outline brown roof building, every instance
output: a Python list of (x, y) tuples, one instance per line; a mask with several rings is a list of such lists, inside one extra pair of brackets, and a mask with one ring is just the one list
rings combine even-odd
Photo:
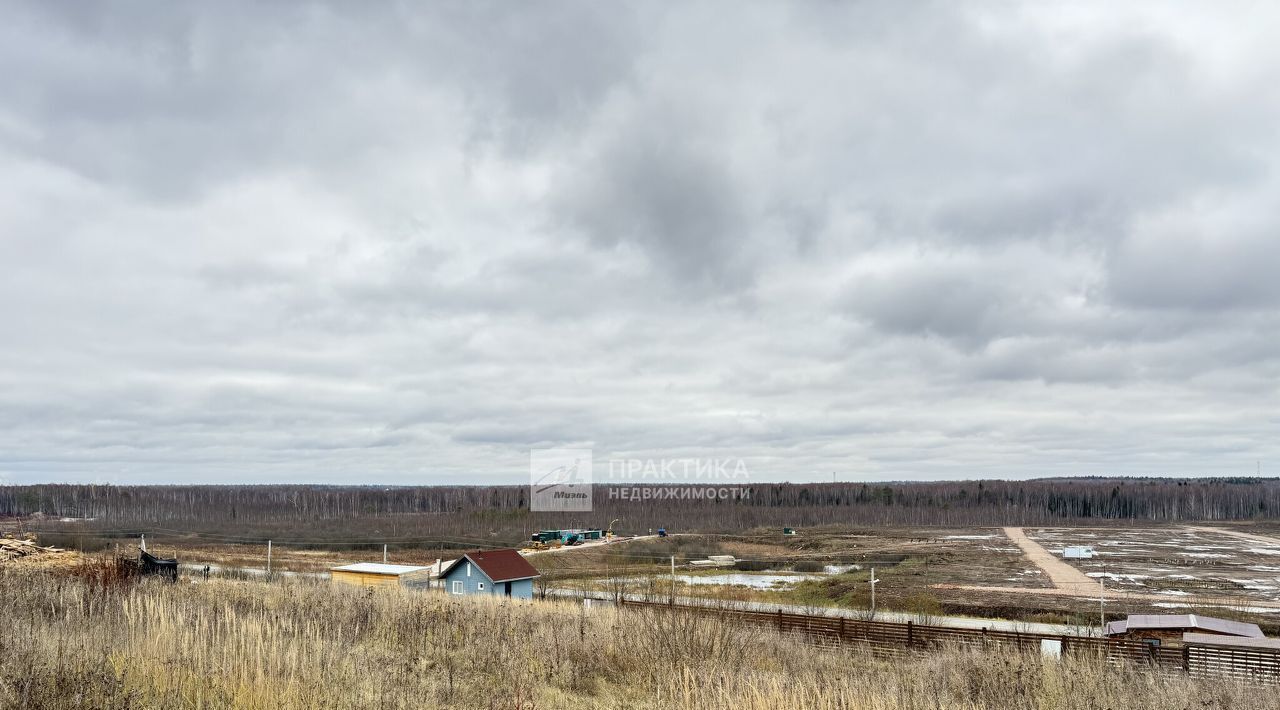
[(451, 594), (464, 595), (487, 594), (527, 599), (531, 599), (533, 595), (533, 579), (539, 577), (539, 572), (514, 548), (468, 552), (445, 566), (440, 572), (440, 578), (446, 591)]

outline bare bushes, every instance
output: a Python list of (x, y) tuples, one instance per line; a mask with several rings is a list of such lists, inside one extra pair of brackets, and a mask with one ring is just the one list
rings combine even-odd
[(642, 607), (627, 612), (635, 618), (626, 620), (635, 630), (635, 642), (631, 650), (637, 658), (643, 659), (649, 668), (662, 670), (684, 665), (713, 670), (732, 669), (741, 666), (763, 644), (767, 633), (756, 627), (745, 627), (703, 612), (693, 613), (658, 607)]

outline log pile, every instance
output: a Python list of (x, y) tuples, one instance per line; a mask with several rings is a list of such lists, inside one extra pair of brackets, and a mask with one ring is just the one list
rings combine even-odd
[(68, 551), (54, 547), (42, 547), (29, 540), (6, 538), (0, 538), (0, 564), (18, 559), (41, 555), (59, 555)]

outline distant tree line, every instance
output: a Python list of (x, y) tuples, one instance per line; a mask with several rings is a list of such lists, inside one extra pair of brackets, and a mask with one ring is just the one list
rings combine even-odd
[[(0, 518), (22, 518), (49, 529), (64, 525), (87, 530), (120, 531), (153, 529), (216, 532), (231, 536), (341, 539), (406, 538), (456, 539), (458, 543), (513, 542), (540, 528), (603, 527), (617, 517), (619, 531), (635, 533), (659, 527), (685, 531), (737, 531), (759, 527), (836, 525), (855, 526), (943, 525), (948, 526), (1035, 525), (1110, 520), (1165, 522), (1272, 518), (1280, 508), (1280, 479), (1130, 479), (1076, 478), (970, 482), (759, 484), (743, 487), (746, 495), (729, 499), (693, 497), (622, 498), (602, 485), (595, 488), (592, 513), (531, 513), (528, 486), (469, 486), (379, 487), (286, 485), (242, 486), (153, 486), (39, 485), (0, 487)], [(62, 518), (93, 518), (91, 522), (61, 523)]]

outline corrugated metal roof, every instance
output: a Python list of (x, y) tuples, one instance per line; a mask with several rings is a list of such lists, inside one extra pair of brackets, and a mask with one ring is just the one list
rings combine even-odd
[(437, 561), (428, 566), (431, 577), (438, 578), (443, 570), (446, 569), (453, 564), (454, 560), (437, 560)]
[(468, 552), (441, 571), (440, 576), (446, 575), (458, 564), (468, 559), (478, 566), (485, 575), (494, 583), (534, 578), (541, 575), (516, 549), (499, 549)]
[(397, 576), (416, 572), (432, 570), (430, 566), (417, 566), (375, 563), (356, 563), (333, 568), (330, 571), (341, 571), (376, 574), (393, 575)]
[(1114, 621), (1107, 624), (1106, 634), (1123, 633), (1128, 630), (1151, 629), (1197, 629), (1246, 638), (1262, 638), (1264, 635), (1256, 624), (1228, 620), (1192, 614), (1182, 615), (1129, 615), (1125, 621)]
[(1224, 637), (1220, 635), (1187, 632), (1183, 634), (1183, 642), (1205, 645), (1276, 649), (1280, 649), (1280, 639), (1270, 638), (1250, 638)]

